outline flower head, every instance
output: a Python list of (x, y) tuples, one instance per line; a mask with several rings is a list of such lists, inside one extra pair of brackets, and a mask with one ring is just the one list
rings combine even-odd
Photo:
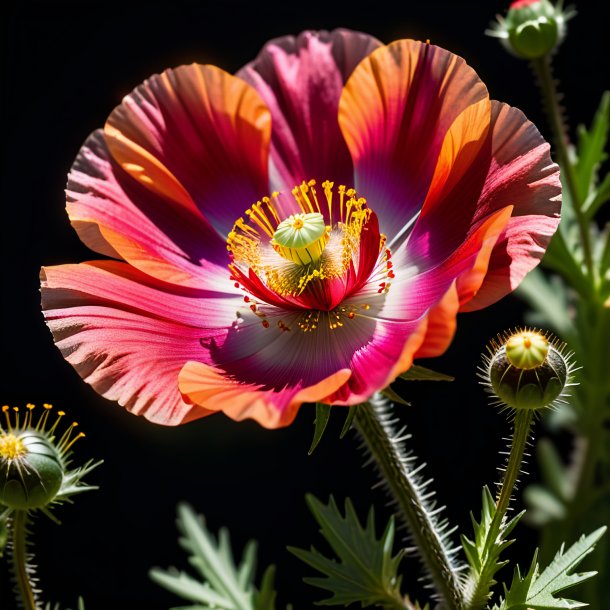
[(565, 38), (566, 30), (566, 23), (575, 13), (571, 10), (564, 11), (561, 0), (556, 6), (548, 0), (515, 0), (510, 6), (506, 19), (498, 16), (498, 20), (487, 33), (492, 36), (500, 38), (506, 49), (513, 54), (524, 59), (536, 59), (544, 56), (554, 51)]
[(268, 428), (288, 425), (303, 402), (351, 405), (364, 401), (410, 366), (414, 358), (442, 354), (452, 339), (457, 311), (482, 308), (511, 291), (540, 259), (559, 221), (560, 193), (558, 169), (549, 157), (549, 146), (520, 111), (489, 99), (485, 86), (462, 59), (436, 46), (405, 39), (386, 46), (364, 34), (338, 29), (269, 41), (256, 59), (233, 76), (212, 65), (185, 65), (153, 76), (129, 94), (111, 114), (103, 130), (95, 131), (84, 144), (69, 175), (67, 210), (83, 242), (109, 259), (42, 269), (42, 308), (58, 347), (83, 378), (101, 394), (154, 421), (172, 425), (220, 411), (237, 420), (253, 418)]
[(550, 336), (533, 329), (520, 329), (499, 337), (499, 341), (492, 341), (484, 358), (484, 363), (479, 372), (484, 384), (497, 403), (515, 409), (537, 410), (556, 405), (566, 396), (566, 391), (571, 383), (574, 369), (571, 353), (566, 353), (566, 346)]
[(94, 488), (81, 483), (81, 478), (98, 464), (88, 463), (85, 467), (78, 469), (69, 469), (71, 449), (75, 442), (85, 435), (76, 431), (78, 425), (75, 421), (60, 434), (59, 429), (65, 412), (57, 410), (53, 423), (49, 426), (49, 418), (52, 411), (52, 405), (44, 404), (37, 418), (34, 404), (28, 404), (24, 410), (6, 405), (1, 408), (4, 422), (0, 421), (0, 513), (3, 518), (12, 510), (46, 509), (53, 503), (63, 501), (73, 494)]

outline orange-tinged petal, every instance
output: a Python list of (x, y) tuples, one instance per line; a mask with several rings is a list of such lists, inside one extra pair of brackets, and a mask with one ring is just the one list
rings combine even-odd
[(247, 207), (268, 193), (268, 153), (271, 128), (269, 111), (255, 90), (245, 82), (214, 66), (194, 64), (167, 70), (160, 75), (154, 75), (128, 95), (109, 117), (105, 127), (105, 137), (112, 155), (125, 171), (147, 188), (181, 206), (199, 209), (221, 233), (226, 234)]
[(213, 367), (202, 363), (192, 361), (185, 364), (180, 373), (179, 386), (181, 392), (187, 401), (204, 407), (209, 410), (220, 411), (237, 421), (249, 418), (255, 420), (265, 428), (277, 428), (289, 425), (294, 419), (302, 402), (319, 402), (335, 391), (349, 379), (352, 372), (348, 369), (340, 370), (317, 383), (305, 388), (287, 387), (279, 391), (264, 390), (260, 385), (244, 383), (232, 380)]
[(445, 135), (455, 120), (467, 107), (488, 99), (487, 90), (474, 71), (459, 57), (438, 47), (410, 40), (400, 40), (375, 51), (359, 64), (345, 86), (340, 103), (339, 122), (354, 162), (357, 189), (368, 201), (379, 217), (382, 230), (388, 234), (389, 242), (416, 217), (427, 194)]

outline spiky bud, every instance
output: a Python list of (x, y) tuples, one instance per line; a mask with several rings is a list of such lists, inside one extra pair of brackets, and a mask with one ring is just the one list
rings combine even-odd
[(487, 32), (490, 36), (499, 37), (503, 45), (509, 52), (521, 58), (528, 59), (537, 59), (549, 54), (557, 48), (564, 38), (566, 33), (566, 22), (573, 16), (574, 12), (570, 10), (564, 11), (561, 1), (555, 6), (548, 0), (516, 0), (511, 4), (505, 19), (499, 16), (497, 20)]
[(55, 500), (69, 474), (67, 456), (73, 443), (84, 435), (74, 433), (76, 422), (69, 426), (58, 440), (55, 434), (59, 423), (65, 414), (59, 410), (52, 426), (46, 429), (52, 405), (44, 405), (42, 413), (35, 425), (33, 421), (34, 405), (28, 404), (23, 414), (18, 407), (11, 408), (5, 405), (2, 409), (6, 426), (0, 422), (0, 504), (14, 510), (25, 510), (45, 508)]
[(488, 390), (497, 399), (499, 403), (515, 409), (538, 410), (552, 405), (561, 399), (570, 381), (573, 368), (570, 354), (566, 353), (565, 346), (547, 334), (531, 329), (522, 329), (500, 336), (498, 341), (493, 340), (488, 348), (488, 354), (484, 356), (484, 363), (480, 370), (482, 379)]

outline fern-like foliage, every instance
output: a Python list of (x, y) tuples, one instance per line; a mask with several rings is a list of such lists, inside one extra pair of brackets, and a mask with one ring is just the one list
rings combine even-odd
[(547, 568), (540, 574), (536, 552), (527, 573), (522, 577), (517, 565), (510, 588), (505, 587), (505, 598), (499, 606), (494, 606), (494, 610), (534, 610), (573, 609), (583, 607), (588, 604), (562, 597), (555, 597), (559, 592), (576, 585), (596, 575), (597, 572), (577, 573), (573, 571), (587, 555), (593, 551), (595, 545), (607, 529), (603, 526), (588, 536), (583, 536), (565, 552), (563, 545)]
[(331, 592), (332, 596), (320, 602), (319, 605), (347, 605), (358, 601), (362, 607), (373, 606), (403, 610), (419, 608), (403, 599), (400, 590), (401, 578), (398, 574), (398, 568), (403, 556), (403, 550), (392, 556), (395, 531), (394, 519), (391, 518), (380, 538), (376, 536), (374, 508), (370, 509), (366, 523), (362, 525), (349, 498), (345, 502), (344, 514), (340, 511), (332, 497), (327, 506), (309, 494), (307, 501), (310, 509), (320, 527), (320, 531), (338, 558), (328, 558), (312, 547), (308, 550), (289, 547), (290, 551), (303, 561), (323, 574), (323, 576), (304, 578), (305, 582)]
[(478, 523), (471, 513), (471, 516), (475, 537), (471, 540), (462, 534), (462, 543), (470, 568), (465, 587), (465, 596), (469, 610), (478, 610), (485, 607), (491, 594), (491, 587), (496, 584), (495, 573), (509, 561), (500, 558), (503, 551), (514, 542), (508, 537), (522, 516), (523, 512), (501, 525), (497, 535), (493, 540), (490, 528), (496, 512), (496, 504), (492, 495), (488, 488), (484, 486), (482, 494), (482, 505), (481, 518)]
[(189, 561), (199, 574), (199, 579), (173, 568), (167, 571), (154, 567), (150, 572), (150, 576), (155, 582), (195, 605), (181, 606), (179, 610), (274, 610), (276, 594), (273, 586), (275, 569), (272, 565), (264, 572), (259, 589), (254, 584), (256, 568), (256, 544), (253, 540), (247, 544), (239, 566), (235, 563), (231, 549), (229, 534), (226, 529), (220, 529), (217, 541), (206, 527), (204, 517), (197, 515), (189, 505), (181, 504), (178, 508), (177, 524), (182, 535), (179, 541), (184, 550), (189, 553)]

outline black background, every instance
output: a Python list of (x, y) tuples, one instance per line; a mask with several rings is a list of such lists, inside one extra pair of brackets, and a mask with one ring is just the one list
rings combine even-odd
[[(187, 565), (177, 545), (174, 519), (176, 502), (185, 499), (206, 515), (211, 527), (229, 526), (237, 550), (251, 537), (260, 541), (260, 564), (277, 563), (281, 607), (290, 601), (300, 610), (324, 595), (302, 584), (301, 577), (312, 572), (285, 551), (286, 544), (302, 546), (321, 542), (303, 499), (309, 490), (321, 498), (351, 496), (361, 515), (373, 502), (385, 520), (389, 514), (382, 491), (370, 489), (376, 477), (364, 464), (354, 433), (338, 441), (343, 413), (334, 413), (328, 431), (313, 457), (306, 456), (313, 429), (313, 409), (303, 408), (294, 425), (279, 431), (266, 431), (253, 422), (234, 423), (220, 414), (179, 428), (163, 428), (133, 416), (95, 394), (59, 355), (39, 311), (38, 267), (98, 258), (80, 243), (64, 212), (63, 190), (68, 169), (87, 133), (100, 126), (122, 96), (152, 73), (187, 62), (213, 63), (233, 72), (254, 57), (267, 39), (309, 28), (326, 29), (342, 26), (369, 32), (386, 42), (403, 37), (426, 38), (465, 57), (487, 84), (492, 97), (520, 107), (548, 135), (528, 66), (507, 55), (497, 42), (482, 33), (504, 2), (402, 2), (391, 10), (386, 3), (292, 2), (173, 2), (11, 2), (2, 8), (2, 168), (1, 351), (0, 402), (14, 405), (51, 402), (78, 420), (88, 437), (77, 445), (77, 459), (103, 458), (106, 463), (87, 479), (101, 488), (56, 511), (65, 524), (58, 527), (42, 516), (34, 526), (40, 580), (47, 600), (73, 606), (78, 593), (85, 597), (88, 610), (161, 610), (181, 603), (147, 579), (150, 566)], [(494, 482), (508, 427), (503, 417), (489, 408), (474, 375), (481, 350), (492, 335), (522, 321), (523, 305), (512, 296), (485, 311), (461, 316), (455, 341), (446, 355), (427, 365), (457, 376), (453, 384), (412, 384), (397, 387), (414, 405), (396, 408), (414, 436), (410, 443), (425, 462), (452, 522), (468, 528), (468, 511), (478, 507), (482, 484)], [(589, 122), (604, 87), (608, 88), (609, 24), (594, 2), (582, 2), (556, 64), (572, 122)], [(0, 564), (0, 609), (14, 608), (6, 578), (6, 564)], [(417, 562), (409, 560), (403, 564), (408, 590), (420, 592)], [(530, 552), (536, 536), (523, 525), (517, 552)]]

